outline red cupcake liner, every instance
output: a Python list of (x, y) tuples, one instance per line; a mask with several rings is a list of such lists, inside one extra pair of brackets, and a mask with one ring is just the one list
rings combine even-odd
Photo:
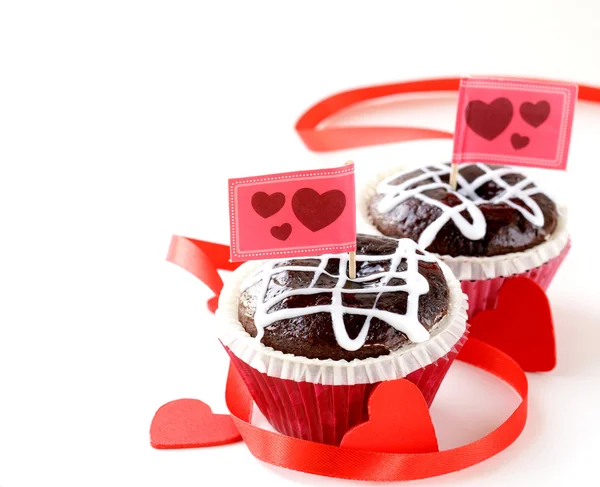
[[(229, 348), (225, 347), (260, 411), (277, 431), (286, 435), (312, 441), (334, 445), (339, 445), (343, 437), (348, 430), (368, 419), (368, 397), (378, 383), (373, 383), (350, 385), (326, 385), (275, 378), (256, 370), (237, 357)], [(415, 384), (421, 391), (428, 405), (432, 403), (443, 379), (467, 338), (466, 332), (447, 355), (428, 365), (409, 374), (404, 378)]]
[(468, 309), (468, 314), (469, 320), (481, 311), (495, 308), (497, 304), (498, 294), (505, 281), (517, 277), (527, 277), (533, 280), (546, 291), (551, 282), (570, 249), (570, 241), (557, 257), (550, 260), (541, 266), (525, 272), (505, 277), (500, 277), (483, 280), (469, 280), (461, 281), (461, 286), (462, 290), (468, 297), (469, 306)]

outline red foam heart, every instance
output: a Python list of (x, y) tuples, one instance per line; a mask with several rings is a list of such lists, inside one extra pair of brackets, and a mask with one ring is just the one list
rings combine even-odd
[(220, 445), (241, 441), (241, 437), (229, 415), (213, 414), (210, 407), (201, 401), (194, 399), (179, 399), (165, 404), (158, 409), (152, 421), (150, 429), (150, 442), (153, 447), (159, 449), (171, 449), (204, 447)]
[(518, 277), (506, 281), (500, 289), (497, 308), (493, 310), (486, 310), (479, 313), (471, 320), (470, 335), (486, 342), (511, 356), (525, 371), (534, 372), (551, 371), (556, 365), (556, 349), (552, 313), (548, 299), (543, 289), (534, 281), (525, 277)]
[(375, 388), (369, 400), (369, 420), (356, 426), (347, 432), (342, 440), (341, 447), (354, 450), (383, 452), (388, 453), (426, 453), (439, 451), (435, 431), (425, 399), (418, 388), (412, 383), (403, 379), (382, 382)]

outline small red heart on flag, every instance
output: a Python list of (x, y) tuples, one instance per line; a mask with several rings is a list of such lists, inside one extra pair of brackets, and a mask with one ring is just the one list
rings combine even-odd
[(153, 448), (162, 449), (193, 448), (221, 445), (241, 441), (241, 437), (229, 415), (213, 414), (210, 407), (201, 401), (194, 399), (179, 399), (165, 404), (158, 409), (152, 421), (150, 431), (150, 441)]
[(435, 431), (427, 405), (423, 396), (417, 386), (404, 379), (390, 381), (384, 381), (375, 388), (369, 400), (369, 420), (354, 427), (345, 434), (340, 447), (347, 449), (391, 453), (426, 453), (439, 451)]
[(470, 335), (478, 339), (484, 341), (509, 355), (526, 371), (531, 372), (551, 371), (556, 365), (556, 349), (552, 313), (548, 299), (543, 289), (534, 281), (525, 277), (516, 277), (508, 280), (504, 283), (499, 292), (497, 309), (481, 311), (471, 320)]
[(251, 199), (251, 204), (257, 214), (264, 218), (268, 218), (281, 210), (285, 203), (285, 196), (282, 192), (277, 192), (270, 195), (262, 191), (254, 194)]
[(511, 137), (511, 143), (514, 149), (518, 150), (523, 148), (527, 146), (528, 145), (530, 141), (529, 137), (525, 136), (521, 136), (520, 134), (516, 133), (514, 133)]
[(324, 228), (331, 224), (340, 217), (344, 210), (346, 205), (346, 198), (344, 193), (339, 190), (331, 190), (321, 194), (311, 188), (302, 188), (295, 193), (292, 199), (292, 208), (294, 213), (300, 222), (311, 231), (315, 232)]
[(550, 105), (547, 101), (543, 100), (535, 104), (528, 102), (524, 102), (520, 107), (520, 114), (524, 121), (535, 128), (539, 127), (539, 126), (545, 122), (548, 117), (550, 113)]
[(279, 240), (285, 241), (290, 235), (292, 230), (292, 226), (288, 223), (286, 223), (279, 226), (273, 226), (270, 231), (271, 235), (275, 238)]

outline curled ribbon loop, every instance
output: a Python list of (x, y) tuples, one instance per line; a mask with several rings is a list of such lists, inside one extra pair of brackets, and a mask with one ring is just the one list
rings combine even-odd
[[(326, 120), (332, 116), (357, 104), (392, 95), (412, 94), (442, 92), (454, 92), (458, 90), (460, 78), (436, 78), (381, 85), (349, 90), (331, 96), (319, 102), (307, 110), (297, 121), (295, 128), (300, 137), (309, 150), (317, 152), (325, 152), (390, 143), (414, 140), (433, 139), (453, 139), (453, 133), (423, 128), (409, 127), (377, 126), (329, 127), (318, 127)], [(600, 103), (600, 88), (584, 85), (579, 85), (578, 100)]]
[(430, 453), (417, 453), (409, 454), (356, 451), (334, 446), (303, 440), (264, 430), (251, 424), (252, 399), (234, 367), (230, 366), (226, 392), (227, 404), (235, 424), (252, 454), (261, 461), (285, 468), (330, 477), (369, 481), (406, 481), (433, 477), (457, 471), (479, 463), (501, 452), (516, 440), (524, 428), (527, 417), (527, 398), (528, 386), (525, 373), (508, 355), (478, 340), (470, 338), (459, 355), (458, 359), (487, 371), (513, 387), (523, 400), (508, 419), (492, 432), (477, 441), (453, 449)]
[(217, 270), (235, 270), (241, 263), (233, 263), (229, 261), (230, 250), (229, 246), (221, 244), (173, 235), (166, 260), (183, 268), (196, 277), (210, 288), (214, 292), (216, 296), (210, 299), (207, 304), (210, 311), (214, 313), (217, 308), (219, 295), (223, 286), (223, 282)]

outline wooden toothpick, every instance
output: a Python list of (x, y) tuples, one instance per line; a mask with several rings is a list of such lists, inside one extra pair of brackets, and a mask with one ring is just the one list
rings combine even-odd
[(451, 169), (450, 178), (449, 184), (451, 185), (453, 191), (456, 191), (457, 187), (458, 168), (458, 164), (453, 162), (451, 165)]
[(350, 279), (356, 279), (356, 253), (355, 251), (351, 251), (350, 253), (349, 251), (349, 275)]
[[(355, 251), (351, 251), (350, 253), (349, 251), (349, 275), (350, 279), (355, 279), (356, 277), (356, 253)], [(345, 165), (348, 165), (353, 163), (354, 162), (350, 160), (345, 163)]]

